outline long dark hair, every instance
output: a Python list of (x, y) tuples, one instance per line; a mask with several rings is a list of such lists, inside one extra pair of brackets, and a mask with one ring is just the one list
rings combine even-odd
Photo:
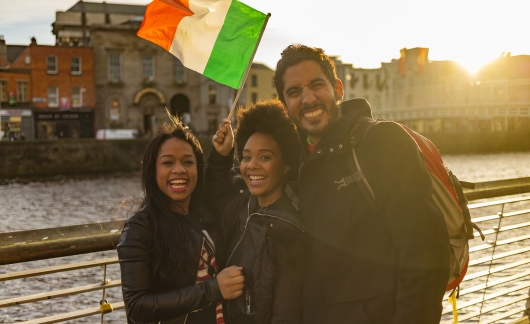
[(171, 210), (168, 197), (163, 194), (157, 185), (156, 176), (156, 161), (160, 148), (164, 142), (171, 138), (176, 138), (185, 141), (192, 147), (197, 163), (197, 184), (191, 195), (189, 211), (194, 216), (198, 216), (205, 211), (202, 194), (203, 160), (203, 152), (199, 141), (188, 128), (179, 123), (173, 124), (164, 124), (158, 133), (147, 145), (144, 151), (141, 170), (142, 188), (145, 196), (140, 208), (147, 214), (152, 224), (153, 245), (151, 251), (151, 272), (155, 277), (165, 282), (175, 280), (177, 275), (183, 276), (189, 281), (195, 281), (197, 266), (192, 264), (191, 260), (196, 259), (193, 254), (198, 252), (192, 250), (190, 239), (190, 225), (185, 218)]

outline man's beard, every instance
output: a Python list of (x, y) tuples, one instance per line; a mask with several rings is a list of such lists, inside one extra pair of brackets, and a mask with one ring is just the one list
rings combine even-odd
[[(299, 129), (301, 129), (310, 136), (321, 137), (331, 126), (337, 119), (340, 111), (339, 105), (335, 102), (332, 102), (329, 111), (323, 103), (319, 103), (309, 106), (302, 108), (299, 114), (296, 118), (289, 114), (292, 120)], [(302, 125), (301, 121), (304, 113), (308, 110), (314, 109), (317, 108), (321, 108), (324, 110), (323, 114), (328, 112), (328, 117), (324, 124), (319, 128), (315, 127), (307, 128)], [(314, 124), (310, 122), (311, 125), (317, 126), (319, 122), (315, 120)]]

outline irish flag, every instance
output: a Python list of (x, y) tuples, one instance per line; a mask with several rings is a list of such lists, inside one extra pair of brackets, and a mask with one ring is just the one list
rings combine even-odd
[(262, 31), (266, 22), (266, 15), (236, 0), (154, 0), (147, 6), (144, 18), (137, 35), (159, 45), (177, 57), (188, 68), (198, 72), (220, 83), (239, 89), (243, 80), (248, 65), (258, 44)]

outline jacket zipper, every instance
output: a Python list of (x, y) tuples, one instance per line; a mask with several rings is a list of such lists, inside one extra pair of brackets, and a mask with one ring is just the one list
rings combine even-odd
[[(293, 222), (284, 219), (273, 215), (257, 213), (250, 213), (250, 201), (251, 197), (247, 204), (248, 215), (246, 219), (243, 232), (239, 240), (234, 248), (231, 253), (226, 263), (228, 264), (232, 257), (235, 251), (241, 242), (246, 232), (247, 227), (250, 219), (252, 215), (256, 215), (273, 218), (289, 223), (297, 228), (304, 233), (305, 231)], [(246, 292), (246, 312), (249, 316), (251, 312), (251, 301), (250, 292), (246, 284), (245, 288)], [(230, 305), (230, 300), (227, 306), (227, 312)]]
[(246, 289), (246, 311), (247, 315), (250, 315), (251, 308), (250, 299), (250, 292), (247, 286)]

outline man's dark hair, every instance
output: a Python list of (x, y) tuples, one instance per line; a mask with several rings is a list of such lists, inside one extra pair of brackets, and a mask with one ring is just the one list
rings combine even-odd
[(335, 85), (337, 78), (338, 80), (333, 60), (328, 56), (325, 53), (321, 48), (311, 47), (299, 44), (294, 44), (288, 46), (281, 54), (282, 58), (278, 61), (274, 78), (274, 81), (277, 93), (281, 102), (285, 102), (283, 91), (285, 86), (283, 82), (283, 76), (287, 68), (306, 60), (311, 60), (316, 62), (322, 69), (324, 73), (332, 85)]
[(242, 161), (242, 152), (248, 139), (256, 132), (272, 136), (280, 148), (284, 162), (291, 168), (288, 174), (288, 180), (295, 180), (298, 174), (300, 149), (300, 143), (296, 127), (284, 110), (281, 102), (277, 99), (269, 99), (256, 102), (246, 108), (240, 108), (236, 115), (238, 126), (236, 131), (235, 140), (236, 149), (238, 160)]

